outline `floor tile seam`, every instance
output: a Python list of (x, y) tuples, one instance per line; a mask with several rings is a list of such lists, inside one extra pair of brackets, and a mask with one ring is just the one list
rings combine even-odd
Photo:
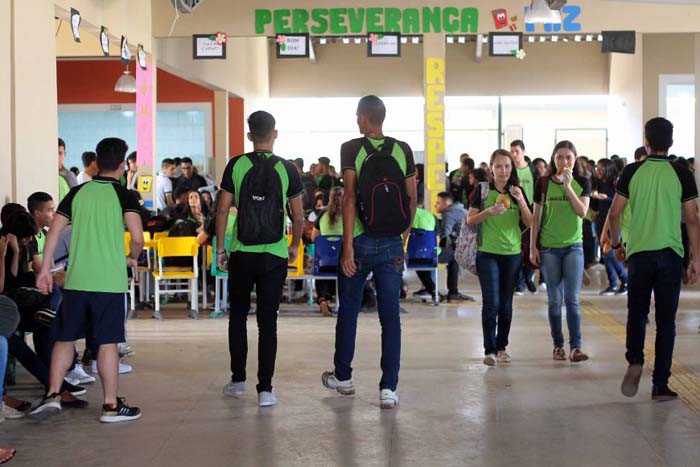
[[(694, 377), (692, 378), (687, 375), (692, 375), (692, 371), (682, 365), (677, 359), (673, 359), (672, 374), (670, 381), (670, 386), (679, 392), (680, 397), (687, 406), (696, 414), (700, 416), (700, 404), (697, 402), (700, 398), (700, 378)], [(592, 321), (597, 325), (605, 332), (624, 344), (626, 340), (626, 329), (624, 325), (616, 320), (604, 311), (594, 305), (587, 305), (582, 307), (583, 315)], [(654, 369), (651, 363), (655, 358), (655, 351), (654, 346), (650, 344), (645, 344), (645, 350), (646, 360), (645, 365), (649, 371)], [(692, 383), (692, 387), (686, 389), (685, 385), (677, 378), (673, 369), (676, 369), (689, 379)], [(614, 322), (601, 327), (598, 322), (604, 322)], [(608, 319), (599, 319), (602, 316)]]

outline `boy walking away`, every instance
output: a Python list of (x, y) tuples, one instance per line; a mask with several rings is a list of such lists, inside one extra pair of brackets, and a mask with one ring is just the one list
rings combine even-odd
[[(136, 266), (136, 260), (143, 247), (143, 233), (137, 200), (117, 181), (124, 171), (124, 161), (128, 147), (125, 141), (117, 138), (105, 138), (96, 146), (97, 162), (101, 175), (86, 183), (73, 188), (59, 205), (46, 240), (41, 270), (37, 277), (37, 286), (45, 295), (51, 292), (53, 283), (51, 271), (55, 251), (62, 231), (72, 222), (71, 257), (65, 281), (62, 304), (56, 316), (53, 331), (56, 342), (52, 353), (49, 388), (41, 403), (33, 410), (33, 414), (59, 412), (61, 408), (60, 389), (65, 375), (73, 363), (75, 341), (91, 335), (98, 348), (98, 370), (103, 384), (104, 400), (100, 421), (107, 423), (130, 421), (141, 417), (139, 408), (126, 406), (125, 400), (118, 396), (119, 357), (118, 344), (125, 341), (126, 293), (128, 289), (127, 266)], [(132, 256), (126, 259), (124, 225), (131, 234), (130, 252)]]
[[(230, 292), (229, 347), (231, 362), (231, 380), (223, 389), (224, 396), (239, 396), (245, 393), (247, 350), (247, 316), (250, 309), (252, 289), (256, 288), (257, 302), (256, 311), (259, 334), (258, 351), (258, 402), (261, 407), (277, 405), (277, 399), (272, 386), (277, 350), (277, 317), (289, 261), (295, 261), (301, 236), (303, 220), (302, 196), (303, 186), (298, 171), (293, 164), (273, 155), (273, 146), (278, 134), (273, 115), (259, 110), (248, 117), (249, 132), (247, 136), (253, 143), (254, 151), (232, 159), (224, 170), (216, 219), (216, 238), (224, 240), (229, 212), (235, 198), (238, 213), (234, 224), (228, 259), (223, 241), (217, 241), (217, 264), (220, 269), (229, 271), (229, 288)], [(288, 205), (291, 214), (292, 226), (292, 239), (289, 247), (285, 233), (285, 209)]]
[(401, 338), (400, 307), (399, 302), (404, 261), (403, 235), (406, 240), (412, 224), (416, 209), (416, 193), (415, 170), (412, 150), (407, 144), (384, 135), (382, 128), (386, 113), (384, 103), (377, 96), (366, 96), (359, 101), (357, 112), (357, 124), (364, 137), (345, 142), (341, 148), (341, 161), (345, 185), (343, 201), (343, 243), (339, 277), (340, 305), (336, 327), (335, 370), (322, 373), (323, 385), (344, 395), (354, 394), (351, 366), (354, 354), (358, 315), (361, 307), (364, 285), (371, 272), (377, 287), (378, 311), (382, 332), (381, 380), (379, 384), (381, 408), (391, 409), (398, 405), (399, 399), (396, 393), (400, 363)]
[[(681, 214), (685, 215), (691, 257), (688, 269), (689, 283), (695, 283), (700, 275), (700, 227), (695, 200), (699, 195), (692, 172), (669, 161), (668, 152), (673, 143), (673, 125), (666, 119), (654, 118), (645, 125), (645, 143), (649, 155), (645, 160), (626, 166), (617, 183), (617, 193), (609, 213), (612, 247), (619, 261), (627, 260), (629, 267), (629, 282), (626, 356), (629, 366), (621, 386), (622, 395), (633, 397), (637, 393), (644, 362), (644, 346), (646, 326), (652, 291), (655, 298), (656, 336), (652, 396), (653, 400), (674, 400), (678, 395), (668, 387), (671, 370), (675, 338), (675, 320), (680, 294), (684, 251), (681, 233)], [(631, 209), (630, 224), (624, 244), (620, 242), (622, 213), (629, 202)]]

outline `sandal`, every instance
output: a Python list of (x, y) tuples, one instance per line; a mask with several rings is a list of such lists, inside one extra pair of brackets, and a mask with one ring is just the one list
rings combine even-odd
[(589, 359), (589, 356), (582, 351), (578, 348), (572, 349), (569, 359), (570, 358), (571, 363), (572, 362), (580, 362), (585, 361)]
[(322, 298), (319, 302), (320, 309), (321, 313), (324, 317), (328, 317), (332, 316), (331, 310), (327, 300)]
[(561, 347), (555, 347), (553, 351), (553, 359), (559, 361), (565, 361), (566, 359), (566, 355), (565, 350)]
[(3, 448), (5, 447), (1, 448), (0, 449), (0, 464), (4, 464), (11, 460), (15, 455), (17, 450), (9, 448)]

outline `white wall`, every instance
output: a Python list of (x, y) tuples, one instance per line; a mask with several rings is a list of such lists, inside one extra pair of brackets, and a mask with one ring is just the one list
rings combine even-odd
[(11, 103), (11, 79), (12, 75), (11, 60), (11, 27), (10, 2), (2, 1), (0, 5), (0, 110), (0, 143), (0, 164), (3, 168), (0, 172), (0, 204), (4, 204), (10, 200), (12, 196), (12, 156)]

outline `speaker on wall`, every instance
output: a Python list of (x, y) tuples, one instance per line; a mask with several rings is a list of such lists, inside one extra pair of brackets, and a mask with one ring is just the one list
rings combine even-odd
[(621, 53), (634, 54), (636, 49), (636, 31), (602, 31), (603, 38), (602, 47), (602, 53)]

